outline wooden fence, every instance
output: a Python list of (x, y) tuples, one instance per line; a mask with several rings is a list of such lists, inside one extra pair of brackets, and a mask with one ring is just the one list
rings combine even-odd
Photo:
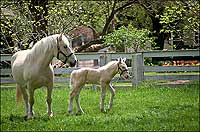
[[(131, 67), (129, 67), (129, 70), (133, 77), (128, 80), (125, 80), (119, 79), (119, 76), (114, 78), (113, 81), (119, 80), (117, 81), (122, 82), (132, 82), (132, 86), (130, 87), (135, 87), (139, 85), (142, 81), (151, 80), (199, 80), (199, 71), (199, 66), (145, 66), (144, 63), (144, 58), (149, 57), (147, 58), (160, 57), (178, 57), (182, 56), (197, 57), (199, 58), (199, 50), (182, 50), (178, 51), (155, 51), (143, 52), (135, 54), (131, 53), (81, 53), (77, 53), (76, 55), (79, 61), (90, 60), (98, 60), (100, 66), (104, 65), (108, 62), (114, 59), (116, 59), (120, 57), (124, 57), (130, 60), (131, 60)], [(56, 68), (54, 69), (55, 73), (55, 82), (69, 82), (69, 74), (74, 70), (79, 68), (81, 67), (76, 67), (78, 68)], [(15, 83), (11, 76), (11, 69), (1, 69), (1, 84), (11, 83)], [(145, 72), (178, 72), (176, 71), (187, 72), (197, 72), (198, 74), (182, 75), (156, 75), (145, 75)], [(3, 54), (2, 56), (1, 54), (1, 61), (8, 61), (11, 59), (11, 55), (7, 55)], [(7, 75), (8, 77), (3, 77)]]

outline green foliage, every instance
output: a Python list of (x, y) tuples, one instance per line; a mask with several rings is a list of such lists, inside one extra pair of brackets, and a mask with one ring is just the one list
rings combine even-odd
[[(20, 43), (26, 47), (24, 48), (28, 48), (29, 43), (31, 43), (31, 38), (39, 35), (40, 33), (33, 34), (33, 29), (36, 29), (40, 27), (42, 23), (34, 21), (37, 19), (34, 17), (39, 17), (39, 15), (43, 16), (42, 20), (43, 22), (43, 17), (47, 22), (47, 27), (44, 27), (47, 29), (48, 33), (43, 36), (63, 32), (67, 34), (73, 29), (78, 26), (83, 25), (89, 25), (95, 28), (98, 32), (102, 31), (104, 24), (106, 20), (106, 16), (110, 12), (107, 12), (106, 8), (111, 8), (112, 4), (108, 2), (104, 1), (49, 1), (48, 5), (46, 5), (49, 14), (45, 14), (43, 7), (39, 5), (31, 7), (34, 11), (32, 15), (30, 11), (30, 6), (34, 6), (27, 1), (22, 0), (16, 1), (10, 1), (6, 0), (2, 1), (1, 8), (5, 8), (13, 13), (13, 16), (7, 18), (3, 13), (2, 17), (1, 28), (4, 36), (11, 36), (11, 39), (15, 45), (16, 44)], [(1, 45), (7, 45), (10, 43), (5, 40), (5, 42), (1, 42)], [(41, 30), (41, 34), (45, 33)], [(6, 26), (5, 23), (8, 25), (10, 26)]]
[[(161, 32), (169, 33), (173, 33), (178, 35), (182, 37), (190, 37), (188, 36), (188, 32), (194, 31), (192, 32), (197, 32), (200, 25), (199, 24), (199, 14), (200, 10), (199, 6), (199, 2), (195, 0), (190, 0), (188, 1), (182, 2), (178, 1), (174, 2), (169, 2), (169, 5), (165, 7), (163, 14), (156, 17), (160, 17), (160, 22), (163, 26), (163, 30), (162, 28)], [(183, 36), (183, 33), (187, 33), (185, 34)]]
[[(54, 117), (49, 119), (46, 115), (46, 89), (39, 89), (35, 91), (35, 103), (34, 105), (35, 119), (26, 121), (24, 119), (24, 104), (19, 107), (16, 106), (15, 97), (15, 90), (1, 90), (1, 131), (56, 131), (110, 131), (199, 131), (199, 82), (197, 81), (192, 83), (174, 87), (162, 86), (158, 86), (158, 81), (148, 82), (144, 83), (137, 88), (129, 89), (116, 89), (116, 95), (114, 101), (113, 109), (105, 114), (100, 113), (99, 107), (100, 95), (101, 95), (100, 91), (94, 91), (90, 89), (82, 89), (80, 97), (80, 101), (85, 114), (78, 116), (69, 116), (67, 113), (67, 108), (70, 90), (71, 89), (66, 88), (66, 84), (62, 83), (56, 83), (53, 92), (52, 98)], [(106, 104), (108, 104), (109, 97), (109, 91), (107, 91)], [(2, 89), (6, 85), (1, 85)]]
[(119, 25), (131, 25), (136, 28), (139, 29), (147, 29), (151, 31), (152, 31), (153, 28), (152, 21), (147, 12), (143, 7), (138, 4), (136, 4), (132, 5), (130, 8), (123, 10), (124, 11), (118, 13), (115, 18), (116, 18), (116, 23), (117, 27)]
[[(13, 42), (16, 45), (11, 45), (15, 47), (19, 44), (19, 43), (26, 47), (24, 48), (29, 48), (30, 39), (33, 35), (32, 30), (33, 32), (33, 23), (36, 21), (32, 21), (32, 17), (33, 17), (30, 13), (29, 8), (28, 10), (29, 3), (26, 1), (20, 0), (22, 1), (15, 2), (17, 1), (2, 1), (5, 3), (1, 5), (1, 8), (3, 8), (7, 10), (2, 14), (3, 19), (4, 18), (1, 23), (1, 24), (7, 22), (5, 23), (9, 22), (10, 27), (3, 26), (0, 28), (4, 31), (11, 31), (10, 38)], [(7, 34), (3, 33), (4, 36), (10, 36)], [(9, 11), (8, 15), (6, 15), (6, 12), (7, 12)], [(9, 44), (4, 42), (4, 45)], [(40, 8), (38, 7), (37, 7), (35, 8)], [(5, 38), (4, 41), (6, 41)]]
[[(145, 1), (136, 2), (130, 5), (125, 8), (121, 8), (121, 7), (131, 1), (48, 1), (48, 4), (44, 5), (38, 5), (31, 8), (36, 11), (30, 12), (31, 1), (19, 0), (15, 1), (3, 0), (1, 3), (1, 8), (5, 8), (9, 10), (15, 14), (9, 17), (2, 13), (1, 25), (1, 29), (3, 41), (0, 44), (6, 48), (12, 47), (19, 43), (25, 46), (25, 48), (29, 48), (28, 46), (35, 37), (35, 30), (39, 29), (46, 30), (36, 34), (37, 40), (44, 36), (52, 34), (63, 32), (67, 34), (73, 29), (78, 26), (83, 25), (88, 26), (92, 26), (97, 32), (101, 34), (112, 11), (115, 10), (120, 9), (114, 16), (113, 20), (114, 26), (111, 23), (108, 27), (109, 32), (112, 32), (113, 29), (123, 26), (132, 25), (132, 26), (127, 33), (120, 33), (116, 34), (114, 38), (116, 39), (117, 45), (113, 39), (113, 41), (115, 46), (122, 50), (123, 50), (125, 46), (129, 47), (133, 47), (136, 52), (138, 47), (142, 49), (146, 48), (147, 43), (153, 44), (152, 39), (148, 40), (149, 32), (154, 28), (151, 17), (155, 16), (157, 14), (162, 14), (158, 16), (163, 26), (163, 30), (160, 32), (173, 33), (178, 33), (187, 32), (183, 35), (187, 37), (187, 33), (193, 31), (197, 32), (199, 26), (198, 17), (200, 10), (198, 1), (194, 0), (190, 0), (185, 2), (166, 1), (163, 3), (157, 0), (149, 1), (143, 0)], [(47, 25), (44, 29), (43, 22), (47, 22)], [(163, 14), (162, 13), (162, 8), (166, 7)], [(124, 32), (129, 29), (120, 29)], [(113, 38), (108, 38), (109, 34), (106, 38), (110, 39), (110, 43)], [(131, 29), (133, 27), (141, 30)], [(117, 39), (117, 35), (122, 37)], [(47, 8), (48, 14), (46, 11)], [(39, 36), (42, 34), (43, 36)], [(123, 34), (122, 36), (119, 34)], [(145, 30), (142, 29), (149, 29)]]
[(122, 50), (126, 47), (135, 49), (134, 50), (134, 52), (138, 52), (139, 49), (147, 49), (149, 43), (150, 44), (154, 44), (154, 39), (153, 37), (149, 37), (150, 35), (150, 31), (146, 29), (144, 29), (138, 30), (131, 25), (130, 24), (127, 28), (124, 26), (121, 27), (117, 30), (116, 30), (112, 33), (105, 36), (104, 39), (105, 40), (104, 43), (106, 45), (113, 45), (118, 49)]
[[(69, 3), (68, 3), (64, 1), (54, 1), (56, 2), (51, 1), (48, 6), (48, 16), (46, 18), (48, 22), (48, 31), (51, 35), (52, 34), (63, 32), (66, 33), (64, 32), (68, 32), (73, 28), (72, 26), (74, 23), (73, 19), (74, 19), (73, 17), (69, 15), (68, 6)], [(76, 22), (75, 24), (77, 24)]]
[[(56, 2), (50, 1), (49, 6), (49, 13), (47, 18), (48, 22), (48, 28), (50, 33), (57, 33), (61, 31), (64, 32), (68, 33), (70, 31), (74, 28), (81, 25), (91, 26), (97, 30), (97, 32), (101, 32), (103, 28), (104, 24), (106, 20), (107, 10), (106, 11), (107, 6), (103, 5), (107, 3), (108, 2), (102, 1), (54, 1)], [(110, 6), (112, 5), (107, 5)]]

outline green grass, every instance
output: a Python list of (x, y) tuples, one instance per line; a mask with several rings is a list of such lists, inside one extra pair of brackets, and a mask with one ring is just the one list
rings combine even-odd
[[(104, 113), (100, 113), (99, 107), (100, 95), (100, 90), (83, 89), (80, 96), (81, 100), (81, 104), (85, 114), (80, 116), (70, 115), (67, 114), (68, 99), (69, 97), (70, 89), (67, 88), (67, 84), (61, 83), (56, 83), (53, 93), (53, 103), (54, 117), (49, 119), (46, 114), (46, 90), (44, 89), (36, 90), (35, 95), (35, 106), (34, 104), (35, 119), (26, 121), (23, 119), (24, 113), (24, 103), (20, 107), (16, 105), (15, 98), (15, 90), (1, 90), (1, 131), (10, 130), (15, 131), (24, 130), (24, 131), (28, 130), (32, 131), (37, 130), (47, 131), (62, 130), (84, 130), (88, 131), (101, 130), (114, 131), (112, 130), (131, 131), (136, 131), (140, 130), (144, 131), (155, 130), (169, 131), (173, 130), (178, 131), (199, 131), (199, 82), (195, 81), (191, 83), (174, 87), (162, 86), (156, 86), (157, 82), (146, 82), (136, 88), (130, 89), (117, 89), (113, 108), (110, 112)], [(14, 87), (14, 85), (1, 85), (1, 88), (6, 87)], [(109, 91), (108, 91), (106, 104), (108, 104), (109, 97)], [(58, 88), (62, 87), (62, 89)]]

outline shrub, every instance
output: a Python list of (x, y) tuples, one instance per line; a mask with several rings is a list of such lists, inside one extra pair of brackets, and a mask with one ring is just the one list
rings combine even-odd
[(104, 39), (104, 43), (106, 46), (111, 45), (115, 46), (119, 51), (124, 51), (125, 47), (131, 48), (135, 51), (133, 52), (138, 52), (139, 49), (147, 49), (148, 44), (155, 44), (154, 41), (155, 38), (151, 37), (150, 36), (150, 31), (146, 29), (143, 29), (139, 30), (135, 28), (131, 25), (128, 25), (127, 29), (125, 26), (120, 27), (119, 29), (114, 31), (113, 33), (106, 35), (105, 35)]

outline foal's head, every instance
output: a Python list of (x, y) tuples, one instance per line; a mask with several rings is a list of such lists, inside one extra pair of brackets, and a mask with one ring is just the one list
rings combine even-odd
[(126, 60), (126, 58), (122, 59), (123, 58), (119, 58), (118, 61), (118, 72), (120, 73), (120, 77), (121, 75), (124, 79), (128, 79), (130, 76), (128, 69), (128, 68), (125, 62)]

